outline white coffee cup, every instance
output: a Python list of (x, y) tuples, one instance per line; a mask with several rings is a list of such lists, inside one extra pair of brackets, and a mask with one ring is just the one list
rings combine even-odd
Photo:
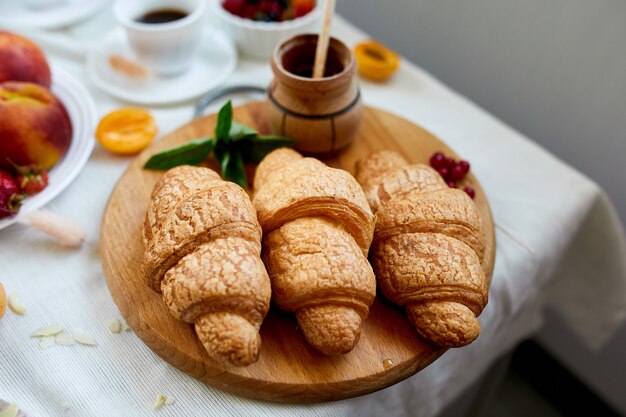
[[(204, 21), (203, 17), (206, 7), (206, 0), (117, 0), (114, 6), (114, 13), (117, 20), (125, 29), (130, 46), (137, 57), (145, 66), (158, 75), (163, 76), (175, 76), (187, 70), (195, 57), (201, 42), (203, 25)], [(157, 10), (178, 10), (187, 14), (185, 17), (165, 23), (142, 23), (137, 20), (146, 14)]]

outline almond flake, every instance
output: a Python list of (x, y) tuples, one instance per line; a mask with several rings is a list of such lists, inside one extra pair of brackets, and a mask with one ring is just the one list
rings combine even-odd
[(18, 409), (16, 404), (13, 403), (4, 408), (4, 410), (0, 411), (0, 417), (16, 417), (18, 414)]
[(55, 337), (53, 336), (47, 336), (39, 339), (39, 347), (42, 351), (43, 350), (51, 346), (55, 343)]
[(152, 407), (154, 409), (158, 409), (162, 407), (165, 403), (167, 399), (167, 398), (165, 395), (161, 394), (159, 394), (156, 399), (155, 402)]
[(175, 397), (168, 397), (165, 402), (164, 404), (166, 405), (170, 405), (176, 401)]
[(50, 326), (42, 327), (34, 331), (31, 335), (31, 337), (43, 337), (52, 336), (57, 334), (63, 331), (63, 327), (56, 325), (52, 325)]
[(119, 320), (115, 319), (113, 319), (108, 322), (108, 328), (111, 333), (120, 333), (122, 330), (122, 326)]
[[(18, 315), (24, 315), (26, 311), (26, 310), (21, 304), (19, 301), (19, 294), (15, 292), (12, 292), (8, 297), (8, 305), (11, 310), (14, 313)], [(0, 417), (2, 417), (1, 414)]]
[(131, 329), (124, 320), (123, 322), (122, 320), (121, 324), (121, 328), (122, 332), (125, 332), (131, 330)]
[(73, 336), (76, 341), (81, 344), (86, 345), (91, 345), (95, 347), (96, 343), (92, 336), (83, 331), (79, 329), (75, 329), (73, 333)]
[(70, 410), (71, 406), (68, 402), (65, 402), (62, 404), (62, 408), (64, 412), (68, 412), (66, 411)]
[(74, 345), (76, 342), (72, 337), (63, 332), (63, 333), (58, 334), (55, 339), (56, 344), (66, 346)]

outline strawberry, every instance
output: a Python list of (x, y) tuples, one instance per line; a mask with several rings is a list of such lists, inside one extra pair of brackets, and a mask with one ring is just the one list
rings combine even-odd
[(46, 170), (42, 169), (35, 165), (28, 166), (15, 166), (18, 173), (17, 177), (17, 181), (23, 193), (27, 195), (33, 195), (42, 191), (48, 184), (48, 175)]
[(18, 212), (23, 197), (18, 184), (11, 174), (6, 171), (0, 169), (0, 219), (12, 216)]

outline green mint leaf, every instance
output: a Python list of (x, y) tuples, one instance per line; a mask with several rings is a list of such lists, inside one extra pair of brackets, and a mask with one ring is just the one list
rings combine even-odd
[(274, 150), (283, 147), (291, 147), (295, 143), (291, 139), (279, 136), (258, 136), (254, 137), (247, 137), (243, 139), (238, 147), (240, 149), (242, 158), (245, 163), (251, 163), (258, 164), (268, 154)]
[(221, 169), (222, 167), (222, 160), (225, 158), (230, 158), (229, 151), (227, 146), (226, 143), (222, 142), (217, 142), (214, 148), (213, 153), (214, 156), (216, 161), (217, 161), (220, 166)]
[(217, 149), (214, 153), (214, 155), (218, 163), (219, 163), (222, 175), (222, 178), (225, 178), (225, 173), (228, 165), (230, 161), (230, 152), (224, 150), (223, 152), (218, 152)]
[(149, 169), (166, 170), (181, 165), (197, 165), (205, 160), (214, 148), (215, 142), (215, 138), (205, 138), (201, 139), (195, 139), (185, 144), (156, 153), (144, 164), (144, 169)]
[(235, 142), (245, 137), (256, 136), (257, 132), (252, 128), (248, 126), (239, 123), (235, 121), (233, 121), (230, 129), (229, 134), (230, 141)]
[(215, 136), (218, 141), (222, 141), (229, 142), (229, 133), (231, 128), (232, 122), (232, 118), (233, 114), (231, 101), (229, 100), (219, 111), (218, 118), (215, 130)]
[(278, 141), (292, 145), (296, 142), (292, 139), (287, 137), (275, 135), (258, 135), (253, 139), (258, 142), (274, 141)]
[(248, 187), (244, 164), (241, 154), (238, 150), (232, 150), (229, 152), (225, 152), (220, 159), (220, 165), (223, 178), (234, 182), (244, 188)]
[(235, 151), (231, 154), (231, 158), (226, 175), (226, 178), (236, 183), (245, 189), (248, 188), (247, 178), (244, 163), (240, 152)]

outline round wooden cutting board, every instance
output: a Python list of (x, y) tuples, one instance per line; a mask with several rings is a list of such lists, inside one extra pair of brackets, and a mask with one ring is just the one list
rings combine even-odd
[[(149, 348), (175, 367), (212, 386), (244, 397), (277, 402), (309, 402), (344, 399), (376, 391), (403, 380), (424, 368), (444, 353), (445, 349), (433, 347), (420, 339), (401, 309), (392, 305), (378, 294), (363, 327), (360, 340), (351, 353), (338, 357), (328, 357), (318, 353), (308, 345), (298, 329), (294, 315), (282, 312), (272, 307), (261, 328), (262, 346), (259, 362), (244, 368), (224, 368), (209, 358), (190, 325), (172, 318), (160, 296), (148, 288), (140, 272), (143, 247), (141, 230), (153, 186), (163, 172), (142, 170), (144, 162), (157, 151), (200, 137), (213, 136), (216, 114), (195, 120), (165, 137), (138, 156), (130, 165), (111, 195), (101, 224), (101, 255), (105, 277), (114, 300), (128, 323)], [(448, 154), (454, 154), (445, 144), (425, 130), (406, 120), (377, 109), (366, 108), (362, 125), (355, 143), (335, 158), (325, 160), (329, 165), (353, 172), (356, 161), (376, 150), (387, 149), (398, 151), (412, 163), (426, 163), (433, 152), (440, 150)], [(483, 267), (490, 280), (493, 268), (495, 251), (493, 222), (487, 201), (481, 188), (473, 176), (469, 175), (463, 185), (470, 184), (476, 189), (476, 202), (485, 225), (487, 249)], [(234, 119), (267, 133), (262, 103), (252, 103), (235, 109)]]

